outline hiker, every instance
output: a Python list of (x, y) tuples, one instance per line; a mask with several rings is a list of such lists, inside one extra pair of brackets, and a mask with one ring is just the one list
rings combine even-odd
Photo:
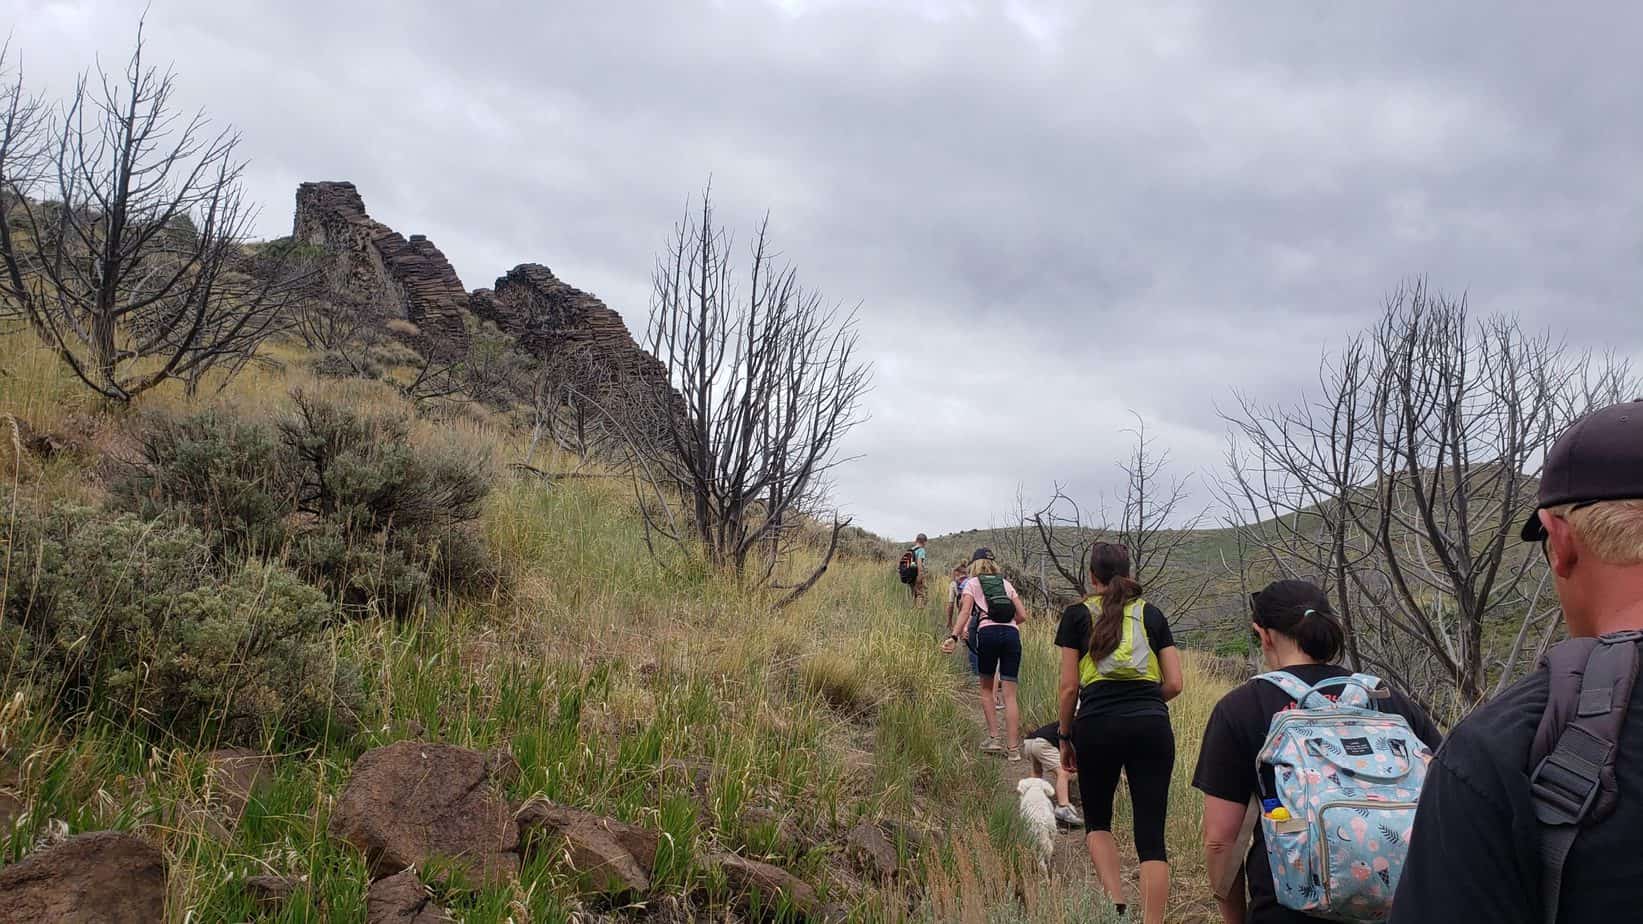
[(1430, 766), (1391, 919), (1394, 924), (1467, 921), (1520, 924), (1636, 921), (1643, 915), (1643, 852), (1638, 849), (1643, 810), (1643, 684), (1634, 683), (1643, 617), (1643, 402), (1605, 407), (1576, 421), (1547, 452), (1539, 480), (1537, 508), (1520, 532), (1523, 542), (1542, 544), (1570, 639), (1552, 648), (1537, 669), (1457, 724)]
[[(979, 611), (974, 636), (981, 707), (989, 733), (980, 748), (985, 753), (1003, 753), (1012, 762), (1021, 760), (1016, 690), (1022, 650), (1018, 625), (1029, 616), (1013, 585), (1001, 576), (990, 548), (979, 548), (974, 552), (960, 600), (959, 612), (943, 645), (943, 651), (950, 653), (959, 642), (970, 642), (972, 614)], [(1005, 737), (1000, 740), (997, 711), (994, 707), (997, 687), (1003, 687)]]
[[(960, 563), (954, 566), (951, 573), (945, 613), (946, 619), (944, 626), (951, 627), (959, 611), (961, 594), (967, 578), (967, 564)], [(972, 672), (980, 674), (979, 660), (976, 648), (980, 612), (973, 609), (969, 625), (970, 632), (965, 645)], [(1002, 684), (995, 681), (995, 709), (1001, 711), (1005, 708)]]
[[(967, 577), (967, 565), (963, 563), (954, 565), (950, 572), (950, 580), (945, 608), (945, 618), (944, 627), (950, 627), (958, 610), (963, 585)], [(974, 661), (972, 649), (972, 663)]]
[(913, 604), (916, 608), (926, 604), (926, 577), (925, 566), (927, 554), (926, 548), (928, 540), (926, 534), (920, 533), (916, 536), (914, 545), (904, 552), (898, 564), (898, 574), (902, 582), (909, 586)]
[(1052, 782), (1055, 790), (1055, 818), (1061, 823), (1073, 827), (1081, 827), (1084, 821), (1070, 801), (1070, 772), (1063, 766), (1060, 756), (1060, 736), (1057, 723), (1053, 722), (1039, 727), (1024, 738), (1022, 748), (1024, 756), (1029, 760), (1033, 775), (1042, 778), (1054, 773)]
[(1130, 557), (1124, 546), (1098, 541), (1091, 549), (1089, 565), (1091, 596), (1064, 610), (1054, 643), (1061, 649), (1059, 730), (1064, 767), (1079, 774), (1088, 850), (1103, 889), (1122, 915), (1126, 909), (1121, 865), (1111, 830), (1113, 801), (1121, 769), (1128, 782), (1132, 803), (1135, 847), (1140, 861), (1142, 902), (1145, 924), (1162, 924), (1168, 897), (1169, 875), (1165, 838), (1169, 788), (1175, 755), (1175, 742), (1166, 703), (1184, 689), (1180, 660), (1165, 614), (1144, 600), (1142, 586), (1131, 577)]
[[(1354, 677), (1352, 672), (1333, 663), (1341, 656), (1345, 635), (1325, 593), (1308, 581), (1286, 580), (1273, 583), (1251, 597), (1253, 631), (1267, 669), (1288, 677), (1259, 676), (1228, 692), (1213, 709), (1204, 734), (1192, 785), (1205, 794), (1202, 827), (1207, 872), (1225, 924), (1297, 924), (1330, 920), (1284, 907), (1277, 896), (1265, 835), (1250, 808), (1252, 797), (1268, 795), (1257, 768), (1274, 716), (1299, 708), (1296, 700), (1306, 697), (1309, 706), (1340, 699), (1342, 686), (1333, 686), (1308, 698), (1305, 691), (1324, 681)], [(1394, 690), (1376, 705), (1380, 711), (1401, 716), (1415, 736), (1432, 750), (1440, 743), (1440, 733), (1425, 712)], [(1398, 845), (1376, 845), (1375, 849), (1395, 850)]]

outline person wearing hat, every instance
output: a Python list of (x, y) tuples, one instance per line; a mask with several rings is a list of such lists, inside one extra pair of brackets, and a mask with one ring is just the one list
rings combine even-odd
[[(1207, 872), (1225, 921), (1253, 924), (1296, 924), (1326, 920), (1282, 907), (1278, 901), (1263, 833), (1246, 812), (1259, 787), (1257, 760), (1274, 717), (1297, 706), (1292, 697), (1274, 683), (1256, 677), (1229, 692), (1214, 707), (1205, 730), (1192, 783), (1204, 796), (1202, 827)], [(1353, 672), (1336, 664), (1344, 646), (1344, 632), (1325, 593), (1308, 581), (1283, 579), (1251, 595), (1252, 629), (1267, 670), (1288, 672), (1310, 687), (1330, 678), (1350, 676)], [(1436, 750), (1442, 736), (1425, 711), (1394, 689), (1377, 707), (1403, 716), (1419, 739)]]
[[(1021, 761), (1019, 718), (1016, 691), (1022, 652), (1019, 625), (1029, 614), (1012, 584), (1001, 575), (991, 550), (984, 547), (976, 550), (970, 563), (957, 614), (942, 647), (943, 652), (951, 653), (959, 643), (973, 644), (976, 654), (981, 707), (989, 735), (980, 746), (983, 753), (1003, 753), (1011, 761)], [(994, 708), (995, 681), (1003, 690), (1004, 738), (1000, 738), (999, 719)], [(972, 614), (977, 615), (972, 629)]]
[[(1557, 863), (1554, 831), (1543, 826), (1531, 779), (1530, 756), (1551, 695), (1551, 673), (1545, 664), (1458, 723), (1429, 767), (1391, 917), (1393, 924), (1435, 924), (1460, 920), (1508, 924), (1614, 922), (1643, 920), (1643, 726), (1643, 684), (1632, 683), (1628, 697), (1614, 698), (1624, 683), (1578, 695), (1578, 719), (1621, 718), (1616, 739), (1594, 739), (1584, 767), (1596, 779), (1613, 772), (1603, 786), (1613, 798), (1605, 811), (1566, 830), (1575, 837)], [(1643, 627), (1643, 403), (1633, 402), (1606, 407), (1577, 420), (1548, 451), (1541, 475), (1537, 507), (1521, 530), (1522, 541), (1541, 544), (1562, 608), (1562, 618), (1571, 639), (1598, 639), (1618, 654), (1630, 656)], [(1570, 723), (1560, 741), (1578, 730)]]

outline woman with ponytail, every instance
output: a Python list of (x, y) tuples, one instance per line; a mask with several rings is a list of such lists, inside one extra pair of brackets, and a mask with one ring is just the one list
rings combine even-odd
[[(1210, 880), (1226, 924), (1309, 924), (1326, 920), (1279, 906), (1263, 833), (1247, 813), (1259, 786), (1257, 759), (1274, 716), (1296, 706), (1290, 696), (1273, 683), (1255, 678), (1225, 695), (1213, 710), (1206, 728), (1192, 785), (1205, 794), (1202, 824), (1205, 855)], [(1309, 686), (1329, 678), (1348, 676), (1353, 672), (1334, 663), (1344, 648), (1344, 631), (1323, 591), (1307, 581), (1289, 580), (1274, 582), (1251, 596), (1253, 632), (1267, 669), (1287, 671)], [(1393, 691), (1377, 707), (1403, 716), (1417, 736), (1435, 751), (1442, 737), (1427, 715), (1400, 693)], [(1247, 852), (1242, 849), (1245, 837), (1251, 838)]]
[(1128, 781), (1132, 801), (1135, 847), (1139, 858), (1143, 912), (1146, 924), (1163, 923), (1169, 888), (1169, 868), (1165, 846), (1165, 822), (1176, 747), (1166, 703), (1183, 691), (1180, 658), (1164, 613), (1144, 599), (1142, 586), (1132, 578), (1129, 551), (1119, 544), (1095, 543), (1089, 560), (1090, 597), (1064, 611), (1055, 641), (1061, 650), (1060, 721), (1063, 766), (1078, 772), (1085, 817), (1087, 847), (1104, 890), (1122, 914), (1126, 908), (1119, 855), (1111, 830), (1113, 802), (1121, 771)]

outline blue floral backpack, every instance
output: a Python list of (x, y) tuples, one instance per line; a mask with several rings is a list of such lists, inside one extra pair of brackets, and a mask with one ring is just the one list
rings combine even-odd
[[(1402, 716), (1376, 711), (1371, 702), (1381, 687), (1381, 679), (1364, 673), (1328, 679), (1312, 687), (1286, 671), (1273, 671), (1256, 678), (1275, 684), (1293, 699), (1297, 706), (1274, 716), (1257, 762), (1262, 808), (1260, 822), (1264, 834), (1278, 902), (1285, 907), (1319, 917), (1346, 922), (1377, 922), (1386, 920), (1406, 857), (1420, 792), (1432, 754)], [(1333, 700), (1323, 691), (1339, 687), (1338, 699)]]

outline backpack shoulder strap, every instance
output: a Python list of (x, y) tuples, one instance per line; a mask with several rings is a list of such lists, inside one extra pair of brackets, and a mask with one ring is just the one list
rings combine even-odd
[(1541, 874), (1544, 919), (1550, 924), (1557, 922), (1563, 867), (1584, 822), (1604, 817), (1613, 809), (1616, 798), (1615, 759), (1638, 668), (1637, 644), (1643, 632), (1629, 631), (1599, 637), (1567, 640), (1550, 650), (1542, 662), (1548, 673), (1548, 701), (1530, 751), (1530, 788), (1540, 832)]
[(1341, 692), (1337, 699), (1337, 704), (1364, 709), (1374, 710), (1374, 700), (1387, 697), (1391, 694), (1385, 687), (1383, 681), (1375, 675), (1360, 672), (1349, 675), (1327, 678), (1314, 685), (1312, 691), (1319, 692), (1328, 689), (1339, 687)]
[(1276, 670), (1257, 675), (1254, 679), (1270, 682), (1279, 688), (1300, 706), (1304, 700), (1313, 690), (1312, 686), (1306, 683), (1294, 675), (1284, 670)]

